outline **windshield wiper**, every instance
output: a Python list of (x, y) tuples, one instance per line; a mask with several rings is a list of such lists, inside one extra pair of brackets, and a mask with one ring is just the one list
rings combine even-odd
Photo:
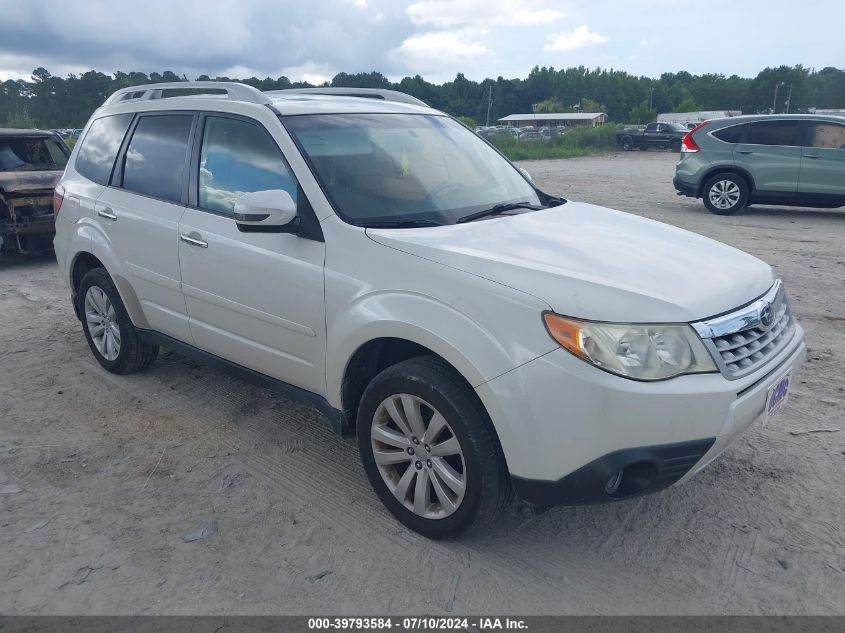
[(404, 228), (427, 227), (434, 227), (441, 226), (443, 224), (432, 220), (418, 219), (403, 219), (399, 220), (389, 220), (370, 222), (365, 225), (365, 228)]
[(541, 210), (547, 207), (530, 204), (528, 201), (522, 201), (520, 202), (504, 203), (498, 204), (490, 208), (475, 212), (459, 218), (455, 223), (463, 223), (473, 221), (484, 217), (496, 215), (508, 211), (518, 209)]

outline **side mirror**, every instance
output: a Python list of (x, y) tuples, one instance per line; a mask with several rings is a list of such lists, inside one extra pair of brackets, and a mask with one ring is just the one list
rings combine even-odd
[(239, 230), (243, 232), (294, 232), (300, 223), (300, 219), (297, 215), (296, 206), (290, 194), (286, 190), (277, 189), (246, 193), (237, 199), (234, 208), (234, 217)]
[(527, 170), (521, 167), (517, 168), (524, 177), (528, 180), (532, 182), (533, 182), (533, 179), (530, 174)]

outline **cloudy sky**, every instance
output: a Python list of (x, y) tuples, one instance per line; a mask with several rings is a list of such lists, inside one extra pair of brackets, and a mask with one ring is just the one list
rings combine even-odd
[(651, 76), (667, 71), (714, 72), (752, 76), (766, 66), (803, 64), (810, 67), (845, 66), (845, 0), (785, 1), (781, 0), (168, 0), (0, 0), (0, 80), (26, 78), (39, 65), (60, 76), (95, 69), (105, 72), (170, 70), (193, 78), (200, 74), (237, 77), (286, 75), (293, 80), (323, 82), (339, 71), (354, 72), (379, 70), (392, 79), (417, 74), (437, 83), (453, 78), (458, 71), (473, 79), (488, 77), (525, 77), (534, 65), (608, 67)]

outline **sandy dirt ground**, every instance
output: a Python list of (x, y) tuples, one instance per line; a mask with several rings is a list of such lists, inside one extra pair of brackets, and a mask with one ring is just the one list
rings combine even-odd
[(457, 542), (434, 543), (408, 531), (391, 518), (368, 487), (353, 440), (334, 436), (320, 415), (235, 379), (165, 352), (148, 372), (124, 378), (103, 372), (89, 352), (51, 257), (6, 260), (0, 271), (0, 614), (311, 614), (316, 613), (471, 614), (845, 614), (845, 212), (759, 207), (730, 218), (710, 215), (699, 202), (676, 197), (671, 185), (675, 156), (661, 152), (638, 153), (523, 164), (552, 193), (649, 216), (725, 241), (773, 263), (783, 278), (808, 340), (809, 360), (797, 377), (788, 409), (765, 430), (757, 424), (715, 463), (683, 487), (613, 505), (554, 509), (537, 517), (516, 505), (490, 533)]

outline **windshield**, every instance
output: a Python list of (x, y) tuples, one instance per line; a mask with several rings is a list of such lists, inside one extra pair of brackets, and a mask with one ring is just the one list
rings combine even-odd
[(0, 171), (64, 170), (68, 158), (63, 148), (53, 139), (46, 137), (0, 137)]
[(670, 125), (674, 131), (683, 132), (687, 132), (688, 128), (684, 125), (679, 123), (674, 123)]
[(300, 147), (337, 212), (347, 222), (361, 226), (407, 222), (409, 226), (423, 223), (452, 224), (462, 217), (502, 203), (521, 202), (539, 206), (538, 192), (512, 165), (475, 134), (450, 118), (443, 116), (403, 114), (332, 114), (283, 117), (283, 122)]

